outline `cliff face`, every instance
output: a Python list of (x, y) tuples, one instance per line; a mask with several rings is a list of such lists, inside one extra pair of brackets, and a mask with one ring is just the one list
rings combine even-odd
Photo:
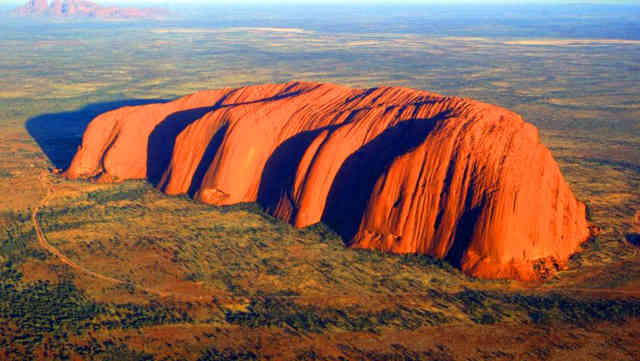
[(539, 140), (536, 128), (508, 110), (483, 103), (403, 88), (354, 89), (335, 85), (297, 82), (201, 92), (168, 103), (122, 108), (102, 115), (93, 120), (85, 132), (81, 146), (66, 174), (70, 177), (95, 177), (104, 181), (147, 178), (168, 194), (189, 194), (203, 202), (219, 205), (258, 201), (272, 215), (301, 228), (322, 221), (342, 235), (351, 247), (376, 249), (398, 253), (422, 253), (446, 259), (470, 275), (491, 278), (541, 279), (562, 266), (589, 235), (584, 205), (575, 199), (550, 153)]
[(147, 8), (141, 9), (133, 8), (107, 7), (101, 6), (91, 1), (77, 0), (54, 0), (51, 4), (46, 0), (31, 0), (23, 6), (12, 11), (12, 15), (26, 16), (35, 15), (40, 16), (69, 17), (84, 17), (107, 18), (121, 18), (158, 17), (165, 16), (166, 12), (159, 9)]

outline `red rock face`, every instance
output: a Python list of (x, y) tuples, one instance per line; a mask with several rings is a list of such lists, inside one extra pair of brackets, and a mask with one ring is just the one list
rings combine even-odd
[(76, 17), (119, 18), (156, 17), (161, 17), (166, 15), (166, 11), (150, 8), (140, 9), (132, 8), (104, 7), (90, 1), (76, 0), (55, 0), (49, 5), (47, 0), (31, 0), (24, 6), (13, 11), (14, 15), (26, 16), (31, 15), (43, 15), (59, 17)]
[(82, 145), (66, 173), (70, 178), (93, 177), (106, 181), (147, 178), (168, 194), (191, 194), (195, 199), (218, 206), (255, 201), (275, 216), (301, 228), (322, 221), (341, 234), (351, 247), (376, 249), (397, 253), (423, 253), (448, 260), (470, 275), (489, 278), (539, 279), (563, 267), (568, 258), (590, 234), (583, 204), (576, 200), (547, 148), (540, 143), (536, 128), (508, 110), (479, 102), (403, 88), (354, 89), (337, 85), (294, 82), (201, 92), (168, 103), (122, 108), (94, 118), (84, 135)]

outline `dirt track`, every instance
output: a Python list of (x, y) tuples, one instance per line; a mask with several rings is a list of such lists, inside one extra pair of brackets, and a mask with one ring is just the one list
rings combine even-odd
[[(58, 258), (62, 263), (67, 265), (78, 272), (83, 273), (91, 277), (115, 284), (132, 284), (127, 282), (102, 274), (93, 271), (72, 261), (59, 250), (49, 243), (38, 221), (38, 212), (49, 203), (55, 194), (55, 189), (49, 179), (48, 172), (43, 171), (40, 176), (40, 183), (46, 190), (46, 195), (34, 209), (31, 216), (37, 239), (40, 246)], [(162, 297), (174, 297), (185, 300), (203, 300), (207, 297), (195, 297), (190, 295), (159, 291), (133, 284), (136, 289), (151, 294)]]
[(38, 205), (32, 212), (32, 219), (39, 245), (58, 258), (61, 262), (78, 271), (99, 279), (112, 283), (121, 284), (126, 282), (120, 280), (97, 273), (77, 264), (72, 261), (56, 248), (49, 243), (38, 222), (37, 215), (41, 208), (45, 207), (50, 200), (55, 195), (55, 190), (53, 186), (49, 181), (47, 172), (43, 172), (40, 177), (40, 184), (48, 190), (45, 196)]

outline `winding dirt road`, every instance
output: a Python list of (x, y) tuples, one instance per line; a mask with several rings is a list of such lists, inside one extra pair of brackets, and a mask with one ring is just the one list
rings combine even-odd
[[(64, 264), (79, 272), (100, 280), (115, 284), (131, 284), (131, 283), (98, 273), (76, 263), (71, 260), (55, 247), (49, 243), (38, 221), (38, 214), (41, 209), (46, 206), (53, 197), (55, 193), (55, 189), (48, 176), (48, 172), (43, 171), (40, 176), (40, 183), (47, 191), (45, 196), (37, 206), (33, 210), (31, 216), (37, 239), (40, 246), (58, 258)], [(162, 297), (175, 296), (182, 298), (203, 299), (205, 297), (194, 297), (187, 295), (180, 294), (180, 295), (167, 292), (163, 292), (132, 284), (136, 289), (144, 292)]]
[(32, 212), (32, 219), (38, 242), (41, 247), (57, 257), (63, 263), (80, 272), (88, 275), (111, 283), (119, 284), (123, 284), (126, 282), (94, 272), (84, 267), (79, 265), (72, 261), (56, 248), (49, 243), (38, 221), (37, 216), (40, 209), (46, 206), (55, 193), (55, 190), (53, 186), (48, 180), (47, 172), (43, 172), (40, 177), (40, 182), (47, 190), (46, 195)]

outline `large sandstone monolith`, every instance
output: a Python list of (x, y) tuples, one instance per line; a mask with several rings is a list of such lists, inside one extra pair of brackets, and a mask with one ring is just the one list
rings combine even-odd
[(573, 196), (549, 150), (539, 140), (537, 129), (509, 110), (476, 101), (398, 87), (355, 89), (338, 85), (294, 82), (201, 92), (168, 103), (122, 108), (102, 115), (93, 120), (85, 132), (81, 146), (66, 174), (70, 177), (95, 177), (104, 181), (147, 178), (168, 194), (191, 194), (195, 199), (218, 206), (255, 201), (276, 217), (301, 227), (323, 221), (343, 236), (351, 247), (376, 249), (397, 253), (420, 253), (446, 259), (470, 275), (489, 278), (537, 279), (558, 270), (590, 235), (584, 205)]

